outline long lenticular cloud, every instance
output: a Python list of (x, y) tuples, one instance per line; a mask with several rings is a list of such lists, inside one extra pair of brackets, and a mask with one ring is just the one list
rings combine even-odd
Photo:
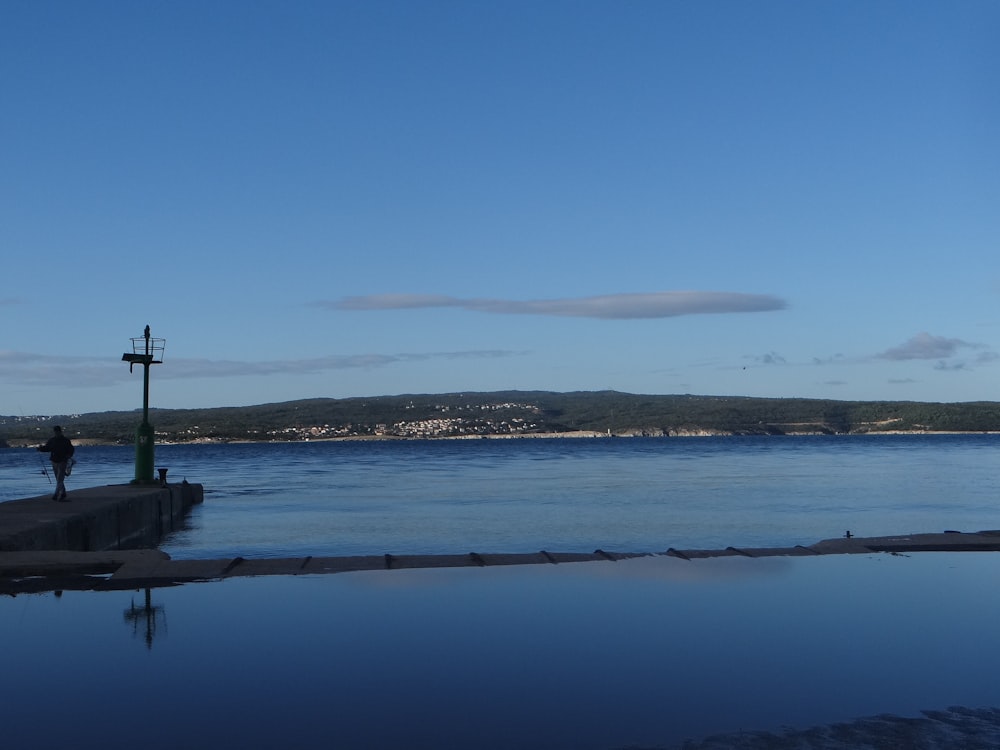
[(644, 319), (674, 317), (682, 315), (763, 312), (785, 309), (788, 303), (777, 296), (729, 292), (683, 291), (667, 291), (650, 293), (631, 293), (574, 298), (539, 300), (467, 299), (438, 295), (390, 294), (355, 296), (316, 304), (330, 309), (360, 311), (450, 307), (485, 313), (535, 315), (608, 319)]

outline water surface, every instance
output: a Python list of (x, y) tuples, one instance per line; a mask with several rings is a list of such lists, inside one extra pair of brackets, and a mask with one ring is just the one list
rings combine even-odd
[[(186, 529), (166, 539), (163, 548), (176, 558), (327, 555), (618, 550), (641, 552), (681, 549), (796, 545), (842, 536), (847, 530), (858, 536), (1000, 528), (995, 489), (1000, 470), (1000, 435), (905, 435), (718, 438), (461, 440), (157, 446), (157, 465), (169, 467), (168, 479), (203, 483), (206, 502), (192, 512)], [(127, 482), (134, 476), (132, 448), (83, 447), (68, 488)], [(29, 450), (0, 450), (0, 498), (26, 497), (51, 491), (40, 471), (41, 455)]]
[[(666, 747), (711, 734), (829, 724), (884, 713), (915, 717), (924, 708), (1000, 706), (995, 625), (1000, 614), (1000, 555), (993, 553), (916, 554), (682, 561), (667, 557), (568, 565), (397, 571), (231, 580), (152, 590), (147, 611), (143, 592), (73, 592), (0, 598), (0, 637), (7, 645), (0, 697), (5, 741), (13, 747), (107, 747), (108, 736), (90, 730), (112, 714), (115, 735), (151, 748), (216, 747), (499, 749)], [(594, 550), (661, 551), (669, 547), (784, 546), (839, 536), (1000, 528), (995, 490), (1000, 464), (995, 436), (872, 437), (357, 442), (157, 447), (157, 465), (169, 467), (169, 478), (204, 483), (207, 498), (162, 546), (175, 558)], [(82, 448), (69, 488), (128, 482), (132, 475), (132, 448)], [(0, 499), (49, 494), (40, 454), (28, 450), (0, 450)]]
[(922, 553), (909, 556), (884, 555), (682, 561), (667, 557), (543, 566), (384, 571), (317, 576), (226, 580), (151, 591), (152, 615), (143, 619), (144, 592), (73, 592), (0, 598), (0, 640), (8, 644), (1, 683), (4, 742), (11, 747), (109, 747), (131, 740), (145, 748), (210, 747), (273, 748), (411, 748), (415, 750), (607, 750), (626, 747), (666, 748), (714, 733), (815, 726), (883, 713), (914, 717), (923, 709), (1000, 705), (1000, 655), (994, 630), (1000, 615), (1000, 556), (995, 553)]

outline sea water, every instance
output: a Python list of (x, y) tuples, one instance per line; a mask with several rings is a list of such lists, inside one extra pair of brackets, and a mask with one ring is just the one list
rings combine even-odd
[[(237, 556), (252, 557), (577, 551), (657, 552), (669, 549), (793, 546), (851, 534), (861, 536), (1000, 528), (1000, 508), (995, 491), (1000, 471), (1000, 435), (886, 435), (852, 436), (345, 441), (261, 444), (163, 445), (156, 447), (156, 465), (168, 468), (168, 481), (202, 483), (206, 502), (192, 511), (183, 529), (167, 537), (161, 547), (176, 559)], [(78, 464), (68, 482), (71, 499), (73, 488), (126, 483), (134, 476), (132, 447), (81, 447), (77, 451)], [(43, 455), (28, 449), (0, 450), (0, 500), (48, 494)]]
[[(916, 720), (923, 709), (1000, 706), (994, 626), (1000, 616), (1000, 554), (967, 552), (693, 560), (654, 556), (619, 562), (410, 570), (233, 579), (145, 591), (71, 591), (0, 597), (0, 640), (10, 645), (0, 686), (4, 737), (12, 747), (109, 747), (99, 719), (114, 705), (115, 745), (140, 738), (144, 747), (345, 748), (588, 750), (674, 747), (718, 732), (729, 736), (712, 747), (816, 747), (783, 737), (784, 729), (828, 725), (839, 738), (851, 733), (842, 723), (884, 713)], [(833, 536), (1000, 528), (995, 494), (1000, 438), (988, 435), (847, 437), (429, 441), (185, 446), (157, 446), (157, 465), (169, 467), (168, 480), (204, 483), (206, 500), (162, 546), (173, 558), (596, 549), (637, 551), (808, 543)], [(81, 447), (69, 488), (124, 483), (132, 477), (132, 448)], [(40, 454), (20, 449), (0, 451), (0, 499), (49, 495)], [(876, 740), (828, 742), (830, 748), (896, 746), (876, 739), (893, 722), (882, 717), (855, 725)], [(960, 734), (968, 727), (948, 720), (936, 724), (956, 734), (949, 747), (974, 747)], [(755, 729), (776, 733), (763, 744), (746, 745)], [(904, 723), (912, 745), (921, 729)]]
[(744, 733), (834, 725), (884, 713), (916, 720), (923, 709), (1000, 706), (1000, 652), (995, 645), (1000, 606), (1000, 553), (965, 552), (694, 560), (657, 556), (617, 562), (373, 571), (329, 575), (244, 578), (139, 591), (77, 591), (0, 597), (0, 640), (6, 645), (0, 691), (3, 740), (7, 748), (179, 748), (406, 750), (665, 750), (720, 732), (731, 736), (710, 747), (853, 750), (860, 747), (983, 748), (998, 744), (963, 741), (961, 722), (945, 724), (954, 733), (948, 744), (923, 744), (920, 730), (911, 724), (891, 741), (881, 737), (887, 718), (864, 722), (857, 734), (837, 725), (824, 743), (780, 739), (753, 745)]

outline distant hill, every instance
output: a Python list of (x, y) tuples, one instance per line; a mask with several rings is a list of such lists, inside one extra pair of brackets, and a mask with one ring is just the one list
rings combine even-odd
[[(1000, 432), (1000, 402), (933, 403), (900, 401), (850, 401), (679, 395), (640, 395), (609, 391), (587, 392), (502, 391), (438, 394), (421, 394), (338, 399), (322, 398), (240, 407), (197, 409), (150, 409), (150, 416), (159, 442), (293, 441), (341, 438), (418, 438), (588, 433), (623, 436), (844, 434), (899, 432)], [(60, 423), (73, 439), (104, 443), (131, 444), (142, 414), (136, 411), (22, 417), (0, 416), (0, 445), (38, 444), (48, 437), (53, 424)]]

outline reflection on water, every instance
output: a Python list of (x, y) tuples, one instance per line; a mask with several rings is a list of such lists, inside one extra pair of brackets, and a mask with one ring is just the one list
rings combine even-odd
[(158, 630), (165, 631), (166, 625), (165, 606), (152, 604), (152, 592), (147, 587), (144, 591), (144, 605), (136, 607), (134, 597), (128, 608), (124, 610), (124, 620), (132, 625), (133, 635), (137, 636), (142, 632), (147, 648), (151, 649)]
[(62, 596), (24, 595), (0, 599), (0, 639), (7, 645), (3, 681), (4, 739), (9, 747), (107, 747), (103, 721), (112, 711), (115, 737), (140, 737), (145, 748), (207, 747), (282, 748), (573, 748), (670, 747), (715, 733), (814, 726), (881, 713), (915, 716), (923, 708), (1000, 706), (1000, 654), (995, 646), (1000, 558), (996, 553), (925, 553), (908, 556), (888, 555), (682, 561), (669, 557), (565, 565), (383, 571), (317, 576), (238, 579), (137, 592), (65, 592)]

